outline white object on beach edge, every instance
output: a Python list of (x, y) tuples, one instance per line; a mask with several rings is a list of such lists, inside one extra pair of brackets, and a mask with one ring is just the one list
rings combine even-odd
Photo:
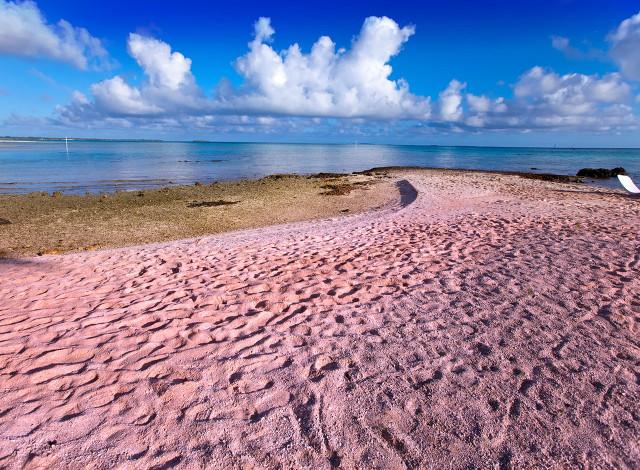
[(623, 187), (630, 193), (635, 194), (640, 194), (640, 189), (635, 185), (633, 181), (629, 176), (623, 175), (617, 175), (618, 178)]

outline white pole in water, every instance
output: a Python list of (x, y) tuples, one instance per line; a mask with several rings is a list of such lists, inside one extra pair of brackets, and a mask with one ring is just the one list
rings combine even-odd
[(69, 152), (68, 145), (68, 139), (69, 138), (65, 137), (65, 144), (66, 150), (67, 156)]

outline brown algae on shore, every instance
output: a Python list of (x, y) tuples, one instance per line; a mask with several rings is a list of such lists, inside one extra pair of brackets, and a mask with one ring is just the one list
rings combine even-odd
[(79, 195), (40, 192), (23, 195), (0, 195), (0, 257), (57, 254), (73, 251), (117, 247), (201, 236), (235, 230), (356, 213), (384, 205), (397, 197), (397, 191), (391, 182), (381, 176), (333, 174), (324, 174), (309, 176), (285, 175), (281, 174), (268, 176), (261, 179), (167, 187), (151, 190)]

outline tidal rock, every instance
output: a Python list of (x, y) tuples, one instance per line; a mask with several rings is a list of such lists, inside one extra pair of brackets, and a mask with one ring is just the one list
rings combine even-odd
[(626, 174), (625, 169), (621, 167), (617, 167), (612, 169), (600, 168), (583, 168), (578, 171), (577, 176), (582, 177), (587, 177), (601, 179), (607, 178), (614, 177), (621, 174)]

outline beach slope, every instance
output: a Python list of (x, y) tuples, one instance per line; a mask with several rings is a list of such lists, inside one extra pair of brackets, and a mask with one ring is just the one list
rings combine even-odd
[(383, 468), (636, 467), (640, 461), (639, 383), (640, 257), (640, 204), (619, 192), (504, 175), (461, 172), (388, 171), (402, 196), (391, 206), (361, 214), (145, 246), (35, 258), (7, 259), (0, 261), (0, 464), (12, 468), (171, 468)]

